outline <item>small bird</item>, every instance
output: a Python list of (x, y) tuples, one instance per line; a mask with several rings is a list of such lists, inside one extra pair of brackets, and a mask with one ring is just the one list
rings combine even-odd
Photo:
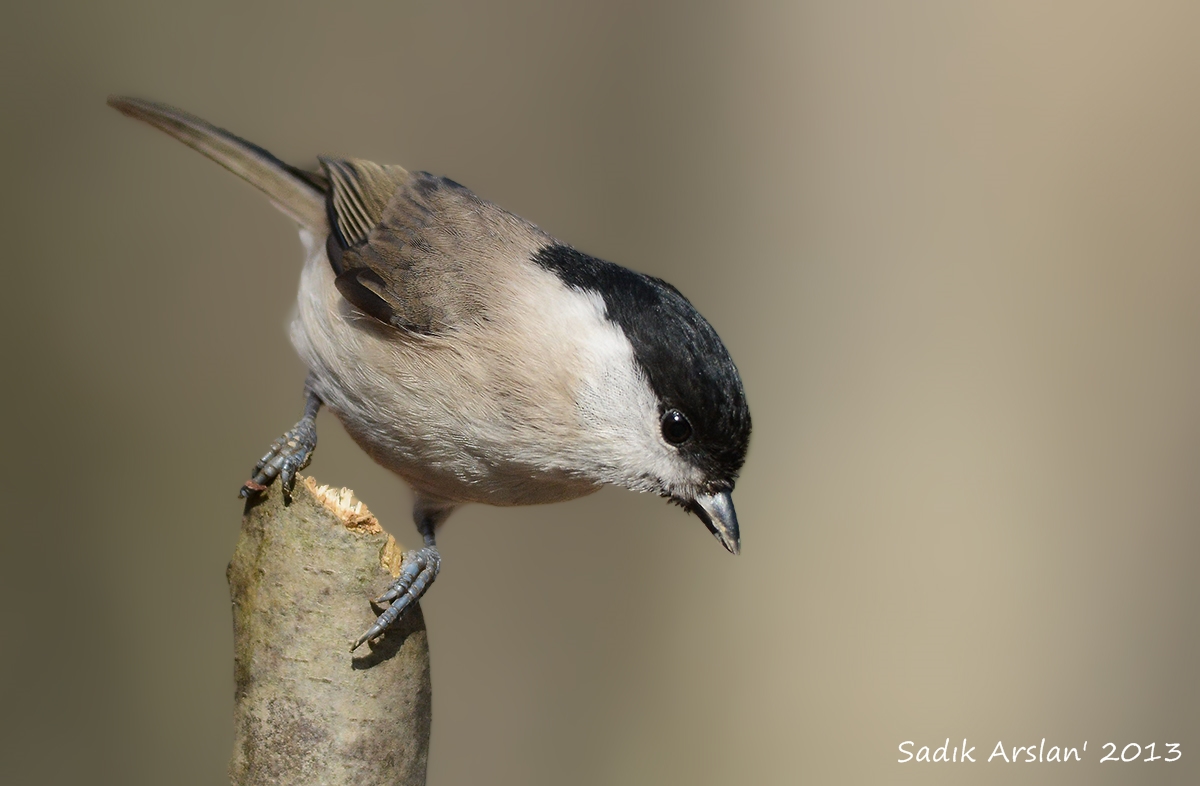
[(297, 222), (306, 256), (289, 338), (308, 368), (303, 417), (263, 455), (239, 493), (252, 498), (278, 478), (286, 501), (317, 443), (315, 418), (322, 404), (332, 410), (358, 445), (408, 484), (414, 493), (414, 521), (426, 545), (406, 553), (399, 576), (375, 604), (389, 604), (350, 650), (380, 635), (429, 588), (441, 568), (434, 532), (458, 506), (467, 503), (513, 506), (565, 501), (592, 493), (605, 484), (658, 494), (694, 513), (733, 555), (740, 551), (740, 535), (731, 492), (748, 450), (751, 419), (739, 373), (715, 330), (676, 288), (660, 280), (584, 254), (447, 178), (357, 159), (319, 157), (319, 172), (284, 164), (266, 150), (167, 104), (113, 96), (108, 104), (173, 136), (263, 191), (274, 205)]

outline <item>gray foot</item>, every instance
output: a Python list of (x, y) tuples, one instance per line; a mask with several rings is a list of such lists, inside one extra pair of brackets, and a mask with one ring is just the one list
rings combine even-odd
[(440, 555), (436, 547), (431, 544), (420, 549), (406, 552), (403, 559), (400, 574), (385, 593), (373, 601), (374, 604), (388, 603), (392, 604), (377, 618), (375, 623), (355, 642), (350, 651), (352, 652), (365, 642), (379, 636), (399, 618), (405, 610), (419, 599), (433, 582), (440, 569)]
[(316, 416), (322, 401), (306, 386), (306, 403), (305, 414), (294, 427), (276, 440), (265, 455), (256, 464), (251, 478), (245, 482), (239, 492), (240, 497), (249, 498), (265, 491), (276, 478), (280, 478), (285, 502), (290, 504), (296, 473), (308, 466), (317, 443)]

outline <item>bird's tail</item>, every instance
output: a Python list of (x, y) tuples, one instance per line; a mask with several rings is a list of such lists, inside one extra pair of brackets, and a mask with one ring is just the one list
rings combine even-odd
[(111, 96), (108, 105), (129, 116), (144, 121), (168, 134), (211, 159), (264, 192), (279, 209), (303, 226), (319, 234), (328, 233), (328, 223), (325, 194), (328, 188), (324, 175), (304, 171), (286, 164), (264, 149), (188, 113), (169, 105), (132, 98)]

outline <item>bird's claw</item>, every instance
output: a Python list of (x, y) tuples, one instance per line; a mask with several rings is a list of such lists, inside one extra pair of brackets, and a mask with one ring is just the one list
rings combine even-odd
[(285, 502), (290, 503), (297, 473), (309, 464), (317, 442), (315, 418), (306, 415), (290, 430), (274, 441), (267, 453), (256, 464), (251, 478), (244, 483), (239, 492), (241, 498), (250, 498), (266, 490), (275, 479), (279, 477)]
[(389, 607), (380, 614), (375, 622), (351, 647), (351, 653), (364, 643), (381, 635), (413, 604), (425, 593), (440, 571), (440, 554), (435, 546), (427, 546), (420, 549), (406, 552), (402, 561), (400, 573), (386, 592), (371, 602), (375, 604), (390, 603)]

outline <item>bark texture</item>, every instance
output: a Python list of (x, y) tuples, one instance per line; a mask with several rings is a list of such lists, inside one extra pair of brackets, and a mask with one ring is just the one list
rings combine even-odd
[(284, 505), (277, 484), (246, 508), (241, 535), (228, 570), (235, 629), (235, 741), (230, 773), (234, 786), (305, 784), (371, 786), (375, 784), (424, 784), (430, 727), (431, 690), (427, 636), (419, 605), (411, 608), (392, 630), (354, 656), (348, 646), (375, 618), (368, 599), (381, 593), (398, 571), (402, 550), (348, 490), (319, 487), (309, 478), (299, 479), (290, 505)]

